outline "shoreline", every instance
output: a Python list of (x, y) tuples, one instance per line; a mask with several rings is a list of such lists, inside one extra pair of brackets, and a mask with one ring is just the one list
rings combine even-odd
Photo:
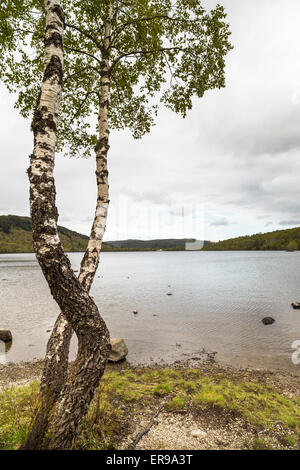
[[(75, 444), (75, 449), (92, 450), (130, 450), (138, 435), (144, 435), (134, 448), (138, 450), (260, 450), (264, 449), (289, 450), (300, 449), (300, 377), (289, 373), (227, 366), (215, 362), (196, 360), (178, 361), (170, 365), (153, 364), (148, 366), (132, 365), (126, 361), (116, 364), (108, 363), (93, 401), (82, 432)], [(42, 360), (0, 366), (0, 399), (2, 410), (0, 418), (0, 449), (17, 449), (21, 442), (17, 429), (30, 426), (31, 414), (39, 388), (38, 381), (42, 372)], [(1, 432), (5, 437), (1, 447)]]
[[(297, 396), (300, 396), (300, 375), (287, 370), (257, 368), (251, 367), (240, 367), (219, 362), (215, 360), (211, 360), (208, 353), (208, 358), (204, 359), (200, 357), (191, 357), (187, 359), (177, 360), (171, 363), (161, 363), (139, 364), (132, 363), (126, 360), (116, 363), (107, 362), (106, 370), (111, 371), (118, 371), (125, 370), (140, 371), (144, 370), (183, 369), (187, 370), (195, 368), (199, 369), (202, 373), (211, 376), (216, 376), (221, 374), (229, 379), (243, 378), (253, 380), (260, 380), (272, 382), (278, 385), (282, 384), (283, 389), (291, 386)], [(0, 392), (10, 387), (27, 385), (33, 381), (40, 380), (43, 371), (44, 359), (37, 359), (29, 361), (11, 362), (4, 365), (0, 365)]]

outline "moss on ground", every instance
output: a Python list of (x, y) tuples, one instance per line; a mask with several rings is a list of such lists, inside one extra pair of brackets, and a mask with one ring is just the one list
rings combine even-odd
[[(133, 415), (140, 413), (146, 408), (155, 409), (162, 400), (166, 401), (166, 410), (173, 413), (182, 413), (191, 410), (196, 411), (216, 409), (235, 413), (253, 426), (270, 430), (276, 423), (280, 423), (285, 432), (282, 439), (287, 447), (298, 448), (300, 439), (300, 399), (296, 397), (288, 398), (271, 386), (261, 384), (258, 380), (248, 381), (232, 381), (223, 376), (207, 377), (199, 369), (175, 369), (169, 368), (159, 369), (139, 369), (126, 368), (118, 370), (108, 369), (94, 398), (75, 448), (88, 449), (107, 449), (116, 447), (121, 437), (129, 433)], [(38, 382), (33, 382), (29, 386), (12, 388), (0, 393), (0, 449), (15, 449), (21, 444), (28, 428), (38, 392)], [(267, 444), (258, 439), (252, 443), (252, 448), (268, 448)]]

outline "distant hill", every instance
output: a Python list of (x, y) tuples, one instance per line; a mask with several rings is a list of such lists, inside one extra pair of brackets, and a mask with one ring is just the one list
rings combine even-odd
[(223, 251), (246, 250), (285, 250), (294, 251), (300, 249), (300, 227), (291, 229), (279, 230), (262, 234), (262, 233), (255, 234), (251, 236), (244, 236), (208, 244), (203, 247), (203, 250), (208, 251)]
[[(185, 250), (185, 244), (190, 243), (195, 241), (195, 239), (166, 239), (144, 240), (140, 240), (132, 239), (134, 240), (111, 241), (107, 242), (110, 246), (120, 250), (133, 251), (155, 251), (159, 250), (176, 251), (181, 251)], [(205, 244), (210, 242), (204, 242)]]
[[(0, 253), (28, 253), (33, 252), (32, 233), (31, 219), (28, 217), (23, 217), (12, 215), (0, 216)], [(61, 240), (66, 251), (80, 252), (85, 251), (89, 237), (70, 230), (64, 227), (59, 226), (59, 232)]]
[[(23, 217), (12, 215), (0, 216), (0, 253), (28, 253), (33, 252), (31, 219), (28, 217)], [(148, 251), (165, 250), (180, 251), (185, 249), (185, 242), (194, 242), (194, 239), (165, 239), (161, 240), (156, 240), (145, 241), (141, 240), (129, 240), (105, 242), (104, 241), (102, 251)], [(59, 225), (59, 233), (64, 249), (68, 252), (81, 252), (85, 251), (89, 237), (63, 227)]]

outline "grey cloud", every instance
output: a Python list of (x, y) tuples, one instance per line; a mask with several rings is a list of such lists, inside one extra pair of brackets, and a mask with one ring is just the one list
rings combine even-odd
[(125, 188), (124, 187), (123, 194), (123, 195), (129, 197), (136, 202), (142, 202), (142, 201), (155, 204), (168, 204), (172, 203), (172, 199), (170, 199), (169, 195), (166, 193), (162, 191), (155, 190), (151, 191), (136, 191), (131, 189)]
[[(300, 211), (300, 187), (298, 183), (300, 172), (300, 106), (295, 99), (299, 74), (300, 43), (298, 39), (300, 8), (300, 0), (242, 0), (221, 0), (227, 12), (232, 32), (231, 39), (235, 48), (228, 57), (226, 71), (227, 88), (209, 92), (200, 100), (194, 100), (194, 107), (185, 120), (168, 110), (160, 111), (156, 127), (140, 141), (134, 141), (127, 132), (112, 132), (108, 162), (110, 174), (110, 202), (106, 239), (148, 238), (147, 215), (150, 209), (159, 210), (166, 214), (161, 223), (166, 229), (163, 236), (182, 237), (182, 217), (170, 217), (170, 211), (189, 204), (198, 208), (191, 218), (196, 224), (186, 235), (198, 239), (221, 239), (246, 233), (256, 233), (263, 231), (268, 220), (298, 223)], [(29, 122), (22, 119), (13, 108), (13, 100), (5, 98), (0, 108), (1, 171), (0, 176), (0, 202), (3, 213), (29, 214), (27, 175), (28, 157), (32, 150), (32, 139)], [(93, 158), (86, 160), (66, 160), (58, 157), (55, 172), (57, 187), (57, 201), (60, 219), (67, 227), (88, 234), (95, 207), (95, 163)], [(204, 219), (205, 235), (201, 233), (201, 215), (208, 207), (215, 218)], [(129, 211), (137, 203), (141, 209), (138, 223)], [(119, 200), (128, 199), (126, 209), (129, 214), (128, 219)], [(205, 4), (213, 8), (218, 0), (206, 0)], [(151, 237), (156, 238), (158, 232), (153, 229)], [(283, 225), (273, 222), (274, 229)]]
[(227, 218), (223, 217), (224, 218), (218, 218), (212, 221), (210, 224), (211, 227), (226, 226), (230, 225), (229, 224), (229, 222)]
[(283, 221), (279, 222), (279, 225), (282, 226), (300, 226), (300, 220), (289, 220), (287, 221)]
[[(263, 105), (256, 111), (253, 109), (248, 109), (249, 114), (245, 116), (244, 111), (248, 107), (247, 103), (241, 103), (239, 112), (240, 118), (236, 119), (229, 123), (224, 122), (216, 145), (215, 134), (205, 137), (211, 139), (210, 144), (220, 146), (224, 151), (231, 152), (236, 158), (247, 158), (263, 154), (268, 154), (275, 155), (297, 149), (300, 150), (300, 135), (299, 131), (300, 113), (300, 106), (296, 106), (290, 101), (288, 95), (283, 99), (278, 99), (275, 106), (274, 104), (271, 109), (264, 109)], [(265, 107), (268, 108), (269, 104), (266, 99)]]

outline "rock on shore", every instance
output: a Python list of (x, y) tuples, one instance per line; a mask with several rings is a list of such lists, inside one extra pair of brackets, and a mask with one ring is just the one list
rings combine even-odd
[(3, 341), (5, 343), (11, 343), (12, 341), (12, 335), (11, 331), (7, 330), (0, 330), (0, 341)]
[(128, 353), (128, 349), (124, 339), (120, 338), (114, 338), (116, 339), (111, 339), (111, 351), (109, 357), (109, 361), (112, 362), (117, 362), (121, 361), (125, 359)]

